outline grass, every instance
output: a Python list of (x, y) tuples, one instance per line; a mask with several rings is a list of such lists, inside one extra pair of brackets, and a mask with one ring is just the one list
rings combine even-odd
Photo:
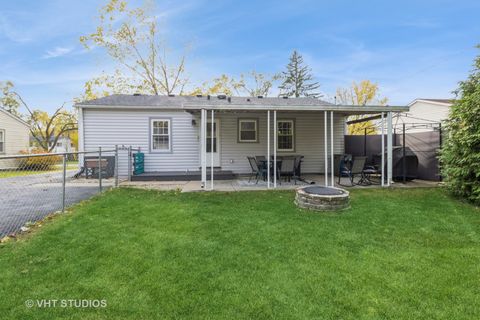
[[(57, 165), (51, 166), (51, 168), (47, 170), (6, 170), (4, 171), (0, 170), (0, 179), (3, 178), (19, 177), (51, 172), (60, 171), (64, 170), (63, 169), (62, 163)], [(70, 161), (68, 162), (67, 163), (67, 170), (73, 170), (78, 169), (78, 162), (74, 161)]]
[[(229, 319), (480, 319), (480, 210), (450, 198), (438, 189), (352, 190), (352, 208), (340, 215), (311, 213), (296, 208), (292, 203), (294, 195), (292, 191), (182, 194), (128, 189), (117, 189), (76, 207), (73, 212), (57, 218), (41, 227), (39, 231), (20, 240), (2, 245), (0, 249), (0, 313), (7, 319), (105, 319), (160, 319), (164, 318)], [(24, 304), (25, 299), (106, 299), (106, 308), (27, 308)]]

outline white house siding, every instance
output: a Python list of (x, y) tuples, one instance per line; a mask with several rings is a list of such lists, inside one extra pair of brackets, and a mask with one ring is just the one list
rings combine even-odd
[[(410, 104), (410, 109), (406, 117), (401, 114), (395, 119), (393, 125), (398, 130), (402, 130), (404, 122), (408, 127), (412, 127), (412, 125), (423, 125), (430, 123), (433, 125), (444, 122), (448, 117), (449, 110), (451, 105), (442, 103), (431, 102), (422, 100), (418, 100)], [(408, 133), (419, 132), (426, 132), (431, 131), (431, 128), (426, 127), (424, 128), (414, 128), (408, 129)]]
[[(221, 165), (223, 170), (231, 170), (236, 173), (249, 173), (251, 170), (246, 156), (267, 155), (267, 111), (259, 113), (217, 113), (217, 116), (220, 120), (220, 139)], [(278, 156), (295, 154), (305, 156), (302, 166), (302, 171), (306, 173), (324, 173), (324, 123), (323, 112), (306, 113), (277, 112), (277, 120), (284, 119), (293, 119), (295, 122), (295, 151), (291, 152), (277, 152)], [(238, 142), (238, 118), (257, 118), (259, 121), (259, 143), (242, 143)], [(345, 118), (339, 114), (334, 115), (334, 153), (343, 153), (344, 149), (344, 124)], [(271, 112), (271, 153), (273, 156), (273, 112)], [(330, 134), (330, 114), (328, 120), (328, 133)], [(328, 141), (328, 147), (330, 152), (330, 135)]]
[[(162, 172), (175, 171), (198, 170), (199, 166), (198, 151), (198, 127), (192, 125), (193, 116), (184, 111), (123, 109), (114, 110), (96, 109), (83, 109), (83, 129), (84, 133), (83, 142), (85, 151), (95, 151), (100, 146), (104, 149), (112, 149), (116, 145), (132, 146), (134, 148), (140, 147), (145, 154), (145, 172)], [(171, 118), (172, 131), (171, 135), (172, 141), (170, 153), (150, 153), (149, 148), (149, 127), (151, 118)], [(125, 177), (128, 173), (128, 158), (125, 151), (120, 151), (119, 175)]]
[(29, 130), (28, 126), (24, 123), (16, 119), (12, 116), (6, 113), (6, 111), (0, 111), (0, 130), (4, 130), (5, 138), (5, 152), (3, 153), (0, 152), (0, 155), (6, 155), (17, 154), (23, 150), (27, 150), (29, 146)]
[[(149, 172), (190, 171), (199, 170), (200, 164), (199, 132), (200, 128), (199, 113), (194, 116), (189, 113), (181, 111), (124, 109), (113, 110), (99, 109), (83, 109), (84, 150), (91, 151), (98, 150), (99, 145), (104, 149), (110, 149), (117, 145), (140, 147), (145, 154), (145, 171)], [(267, 155), (267, 111), (255, 113), (249, 112), (236, 113), (232, 112), (216, 112), (215, 117), (220, 120), (220, 153), (222, 170), (230, 170), (236, 173), (247, 173), (251, 171), (246, 156)], [(304, 173), (319, 173), (324, 172), (324, 125), (323, 112), (296, 113), (278, 112), (277, 119), (293, 119), (295, 123), (295, 152), (278, 152), (278, 155), (300, 154), (305, 157), (302, 169)], [(149, 123), (151, 118), (170, 118), (172, 122), (172, 151), (168, 153), (149, 153)], [(259, 122), (259, 143), (238, 143), (238, 118), (257, 118)], [(344, 147), (344, 116), (336, 114), (334, 118), (334, 153), (343, 153)], [(128, 165), (126, 152), (122, 150), (119, 163), (119, 172), (122, 177), (127, 175)], [(271, 112), (272, 125), (271, 130), (271, 152), (273, 156), (273, 112)], [(196, 125), (192, 124), (192, 119), (196, 119)], [(330, 136), (327, 141), (330, 145)], [(330, 127), (330, 117), (328, 123)]]

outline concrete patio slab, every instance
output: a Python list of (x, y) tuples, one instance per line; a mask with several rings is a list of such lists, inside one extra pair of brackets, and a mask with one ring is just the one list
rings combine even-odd
[[(180, 190), (183, 192), (187, 192), (210, 191), (210, 182), (208, 182), (205, 189), (201, 188), (201, 181), (150, 181), (146, 182), (142, 181), (126, 181), (119, 184), (123, 187), (129, 187), (167, 191), (168, 190)], [(254, 180), (249, 182), (247, 177), (240, 177), (233, 180), (214, 180), (214, 191), (225, 191), (223, 192), (243, 191), (268, 190), (268, 184), (264, 181), (258, 181), (258, 183)], [(305, 175), (305, 181), (297, 181), (297, 185), (293, 181), (289, 182), (282, 181), (277, 183), (277, 189), (284, 190), (294, 189), (311, 184), (324, 186), (324, 175)], [(429, 187), (436, 187), (440, 185), (438, 181), (414, 180), (404, 184), (398, 182), (392, 184), (391, 188), (406, 188)], [(349, 186), (349, 179), (341, 178), (341, 184), (337, 184), (339, 178), (335, 178), (335, 186), (348, 189), (355, 188), (381, 188), (381, 185), (371, 185), (365, 186), (361, 185)], [(273, 189), (273, 181), (270, 188)]]

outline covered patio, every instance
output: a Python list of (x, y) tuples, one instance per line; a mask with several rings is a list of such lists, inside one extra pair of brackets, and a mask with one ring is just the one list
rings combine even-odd
[[(379, 187), (389, 187), (392, 182), (392, 113), (409, 111), (407, 106), (369, 106), (339, 105), (330, 104), (305, 106), (299, 105), (240, 105), (218, 104), (208, 106), (204, 105), (184, 104), (183, 109), (198, 115), (200, 124), (200, 185), (200, 190), (217, 190), (230, 189), (234, 190), (290, 188), (304, 184), (312, 183), (327, 186), (338, 186), (336, 167), (335, 158), (336, 153), (334, 147), (340, 124), (344, 133), (345, 121), (341, 123), (333, 120), (341, 116), (344, 120), (351, 115), (363, 114), (368, 115), (378, 115), (381, 120), (381, 164), (377, 170)], [(207, 145), (213, 146), (215, 137), (214, 126), (207, 124), (215, 122), (216, 117), (231, 113), (242, 113), (246, 115), (261, 112), (266, 116), (266, 125), (261, 129), (266, 131), (266, 146), (264, 153), (266, 165), (265, 181), (246, 182), (243, 178), (236, 179), (229, 182), (216, 179), (216, 168), (214, 164), (213, 153), (208, 154)], [(323, 167), (320, 172), (306, 174), (298, 185), (290, 183), (281, 183), (278, 179), (276, 174), (280, 156), (278, 150), (277, 133), (279, 129), (277, 119), (293, 114), (315, 115), (323, 120), (318, 122), (317, 128), (322, 128), (322, 134), (318, 136), (309, 136), (310, 147), (315, 148), (314, 142), (322, 141), (322, 148), (321, 152), (323, 156)], [(255, 156), (258, 150), (244, 156)], [(345, 184), (340, 181), (341, 186)]]
[[(128, 187), (166, 191), (196, 192), (203, 191), (202, 182), (198, 180), (178, 181), (166, 180), (164, 181), (125, 181), (120, 184), (123, 187)], [(255, 182), (248, 182), (248, 177), (237, 177), (237, 178), (225, 180), (214, 180), (214, 190), (226, 192), (241, 191), (252, 191), (273, 189), (272, 186), (268, 188), (267, 182), (259, 181), (257, 185)], [(420, 180), (416, 179), (405, 184), (401, 183), (396, 183), (390, 186), (398, 188), (437, 187), (439, 182)], [(325, 176), (322, 174), (305, 174), (304, 176), (306, 181), (315, 182), (315, 185), (325, 185)], [(286, 182), (278, 183), (276, 189), (279, 190), (291, 190), (308, 184), (304, 182), (299, 182), (296, 184), (293, 182)], [(382, 185), (357, 185), (352, 187), (346, 187), (348, 189), (367, 188), (369, 189), (382, 188)], [(345, 188), (345, 183), (348, 183), (347, 178), (341, 178), (341, 184), (337, 184), (338, 179), (335, 179), (335, 187)]]

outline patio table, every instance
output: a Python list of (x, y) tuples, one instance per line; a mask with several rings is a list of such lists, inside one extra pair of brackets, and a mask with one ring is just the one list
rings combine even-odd
[[(259, 161), (261, 166), (264, 168), (268, 168), (267, 167), (268, 160), (264, 159), (266, 160), (261, 160)], [(277, 159), (277, 171), (280, 170), (282, 162), (282, 160), (281, 159)], [(275, 161), (271, 160), (270, 161), (270, 172), (273, 177), (273, 162)], [(264, 181), (266, 181), (266, 177), (265, 176), (263, 177)], [(280, 178), (278, 174), (277, 176), (278, 180)]]

